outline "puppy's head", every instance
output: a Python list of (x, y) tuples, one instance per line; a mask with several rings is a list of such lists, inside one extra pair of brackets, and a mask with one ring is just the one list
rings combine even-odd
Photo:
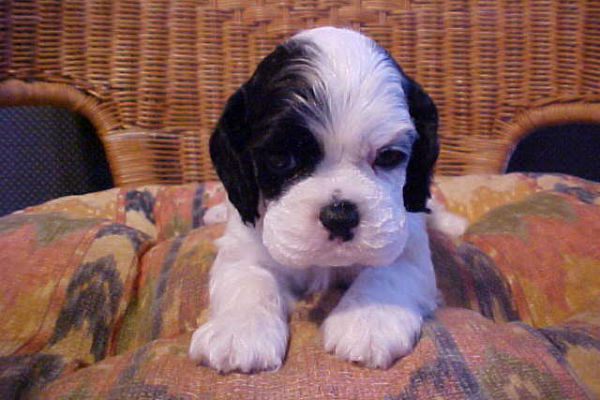
[(389, 54), (372, 40), (353, 31), (333, 28), (320, 28), (302, 32), (279, 46), (260, 63), (252, 77), (230, 97), (210, 141), (211, 158), (232, 202), (243, 222), (254, 227), (271, 255), (277, 261), (290, 266), (320, 266), (383, 265), (393, 262), (403, 250), (407, 237), (406, 212), (425, 212), (431, 172), (438, 153), (437, 136), (437, 113), (434, 104), (420, 86), (406, 76)]

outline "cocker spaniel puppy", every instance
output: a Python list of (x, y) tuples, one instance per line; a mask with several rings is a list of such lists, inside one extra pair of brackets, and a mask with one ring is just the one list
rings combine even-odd
[(285, 356), (288, 338), (288, 316), (293, 300), (302, 295), (327, 288), (333, 281), (349, 281), (349, 289), (321, 326), (325, 349), (338, 357), (370, 367), (385, 368), (411, 351), (420, 333), (423, 317), (435, 310), (437, 292), (424, 219), (432, 169), (438, 153), (436, 108), (426, 93), (407, 76), (387, 52), (370, 39), (354, 31), (327, 27), (301, 32), (279, 46), (260, 63), (252, 77), (231, 96), (209, 142), (212, 160), (229, 196), (229, 214), (225, 234), (218, 242), (219, 251), (210, 273), (210, 311), (208, 321), (194, 332), (189, 351), (191, 358), (223, 372), (235, 371), (248, 372), (279, 369)]

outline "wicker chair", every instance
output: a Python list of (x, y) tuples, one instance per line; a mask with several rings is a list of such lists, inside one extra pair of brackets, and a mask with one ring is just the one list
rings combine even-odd
[(95, 127), (104, 144), (116, 185), (202, 181), (215, 178), (205, 143), (227, 96), (248, 77), (255, 65), (277, 43), (302, 28), (326, 24), (354, 27), (375, 38), (398, 59), (406, 71), (422, 83), (440, 107), (442, 150), (436, 173), (447, 175), (501, 171), (516, 140), (537, 126), (571, 121), (600, 122), (600, 3), (593, 0), (496, 1), (316, 0), (278, 1), (93, 1), (73, 0), (58, 2), (44, 0), (8, 1), (0, 5), (2, 43), (7, 43), (0, 52), (0, 105), (31, 104), (51, 104), (67, 107), (86, 116)]
[(502, 172), (515, 142), (530, 132), (547, 125), (600, 123), (600, 0), (253, 0), (62, 0), (0, 0), (0, 106), (49, 105), (67, 108), (88, 118), (103, 143), (117, 189), (81, 196), (65, 197), (0, 218), (0, 311), (4, 318), (0, 334), (0, 398), (166, 398), (391, 399), (538, 398), (583, 399), (600, 397), (600, 282), (597, 274), (600, 257), (600, 184), (568, 176), (511, 174), (438, 177), (431, 192), (448, 209), (469, 219), (470, 231), (455, 240), (432, 228), (430, 235), (438, 283), (446, 303), (426, 324), (416, 350), (388, 371), (368, 371), (324, 354), (317, 326), (342, 293), (338, 290), (302, 303), (290, 317), (292, 337), (284, 366), (277, 373), (220, 375), (192, 363), (186, 355), (191, 333), (207, 316), (208, 270), (214, 256), (213, 240), (223, 228), (204, 217), (219, 215), (225, 194), (211, 166), (206, 141), (227, 97), (276, 44), (301, 29), (325, 24), (354, 27), (379, 41), (433, 97), (440, 111), (442, 152), (437, 167), (438, 176)]

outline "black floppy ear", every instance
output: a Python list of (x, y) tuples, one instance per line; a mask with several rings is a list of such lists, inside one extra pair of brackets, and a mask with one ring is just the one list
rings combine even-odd
[(228, 194), (228, 198), (238, 211), (244, 223), (254, 224), (258, 216), (259, 191), (254, 172), (252, 157), (247, 145), (250, 137), (250, 133), (247, 122), (245, 91), (243, 87), (235, 92), (229, 99), (213, 133), (209, 141), (210, 156), (218, 174)]
[(439, 150), (437, 135), (438, 119), (437, 109), (432, 100), (416, 82), (404, 75), (403, 87), (408, 104), (410, 114), (418, 134), (418, 138), (414, 142), (406, 173), (406, 181), (403, 191), (405, 209), (410, 212), (430, 212), (425, 203), (430, 196), (430, 184), (433, 167), (438, 156)]

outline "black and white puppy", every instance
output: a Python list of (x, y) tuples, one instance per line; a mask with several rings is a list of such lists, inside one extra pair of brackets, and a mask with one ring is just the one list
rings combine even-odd
[(230, 198), (229, 216), (224, 236), (218, 241), (219, 251), (210, 274), (210, 309), (208, 321), (194, 332), (189, 350), (191, 358), (223, 372), (234, 371), (251, 372), (279, 368), (284, 358), (288, 339), (288, 314), (293, 299), (299, 294), (325, 289), (332, 282), (343, 278), (352, 284), (321, 327), (325, 349), (341, 358), (371, 367), (385, 368), (411, 351), (420, 333), (423, 317), (435, 310), (437, 293), (424, 218), (432, 168), (438, 153), (436, 107), (416, 82), (409, 79), (387, 52), (370, 39), (354, 31), (327, 27), (303, 31), (280, 45), (260, 63), (252, 77), (230, 97), (210, 141), (211, 157)]

